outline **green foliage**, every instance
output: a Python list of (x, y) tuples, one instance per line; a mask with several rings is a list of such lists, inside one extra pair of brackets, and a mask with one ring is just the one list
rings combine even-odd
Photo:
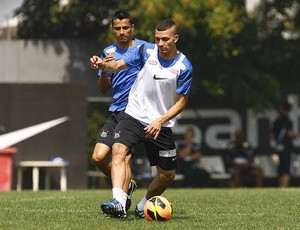
[(300, 57), (300, 0), (276, 1), (262, 1), (258, 8), (254, 12), (248, 13), (245, 8), (245, 0), (232, 1), (228, 0), (203, 0), (199, 1), (191, 0), (126, 0), (122, 1), (108, 0), (70, 0), (68, 5), (62, 7), (57, 0), (44, 1), (40, 0), (26, 0), (16, 13), (24, 18), (18, 29), (18, 35), (22, 38), (82, 38), (97, 39), (101, 44), (113, 42), (110, 29), (110, 19), (116, 8), (122, 8), (129, 11), (135, 17), (135, 36), (144, 40), (154, 41), (154, 29), (159, 20), (171, 17), (177, 23), (180, 36), (178, 47), (186, 54), (193, 64), (194, 68), (194, 76), (192, 94), (199, 92), (206, 92), (216, 97), (228, 97), (233, 99), (235, 103), (261, 110), (269, 108), (290, 93), (298, 93), (298, 87), (300, 83), (299, 72), (297, 61)]
[(125, 230), (156, 229), (174, 230), (181, 229), (229, 229), (233, 230), (248, 229), (299, 229), (300, 225), (299, 206), (298, 202), (299, 193), (298, 189), (280, 189), (276, 188), (254, 189), (167, 189), (163, 195), (172, 203), (173, 209), (172, 218), (167, 222), (148, 222), (143, 219), (138, 219), (134, 217), (134, 207), (144, 195), (146, 191), (145, 189), (138, 189), (133, 196), (133, 203), (132, 207), (128, 212), (128, 218), (124, 220), (113, 219), (105, 217), (101, 212), (98, 204), (103, 201), (107, 201), (111, 199), (111, 189), (91, 190), (82, 190), (62, 192), (58, 191), (38, 191), (40, 192), (25, 191), (20, 193), (14, 192), (8, 192), (1, 194), (0, 205), (0, 229), (20, 229), (24, 230), (47, 229), (121, 229)]
[(114, 8), (118, 8), (119, 1), (115, 0), (69, 0), (68, 5), (61, 5), (59, 0), (24, 0), (22, 6), (16, 10), (15, 14), (20, 16), (22, 20), (18, 27), (18, 36), (22, 38), (33, 38), (37, 39), (44, 38), (89, 38), (97, 39), (101, 31), (106, 31), (110, 24), (109, 20)]
[[(290, 93), (297, 93), (297, 87), (300, 83), (299, 76), (299, 71), (296, 67), (296, 62), (299, 58), (300, 49), (298, 36), (294, 41), (283, 39), (282, 34), (288, 30), (299, 36), (299, 23), (300, 19), (299, 0), (281, 1), (262, 1), (262, 4), (255, 13), (249, 14), (245, 8), (245, 1), (234, 1), (226, 0), (222, 1), (212, 0), (195, 1), (189, 0), (177, 0), (171, 1), (167, 0), (153, 1), (144, 0), (138, 1), (132, 0), (129, 6), (134, 15), (141, 23), (137, 25), (137, 36), (153, 41), (154, 27), (160, 19), (171, 17), (177, 23), (180, 36), (179, 48), (186, 54), (192, 62), (195, 70), (192, 94), (197, 92), (204, 91), (216, 97), (230, 97), (238, 104), (254, 108), (259, 111), (269, 108)], [(282, 20), (277, 19), (281, 16)]]
[(206, 34), (213, 38), (230, 38), (233, 34), (238, 33), (243, 25), (237, 19), (240, 14), (238, 7), (237, 7), (229, 1), (217, 1), (213, 0), (205, 1), (181, 0), (154, 0), (150, 1), (146, 0), (136, 1), (138, 0), (132, 0), (130, 5), (120, 5), (131, 11), (133, 16), (138, 20), (138, 35), (150, 41), (154, 41), (154, 29), (159, 20), (166, 18), (172, 18), (178, 26), (179, 33), (194, 39), (202, 35), (201, 34), (202, 30), (198, 30), (198, 27), (203, 27)]

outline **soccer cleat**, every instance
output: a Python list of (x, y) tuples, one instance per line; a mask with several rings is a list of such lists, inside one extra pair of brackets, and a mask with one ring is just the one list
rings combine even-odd
[(135, 180), (131, 179), (130, 183), (129, 184), (128, 195), (128, 197), (126, 201), (126, 208), (125, 206), (126, 211), (128, 211), (132, 203), (131, 201), (131, 197), (133, 193), (136, 189), (137, 188), (137, 184)]
[(125, 208), (127, 212), (131, 206), (132, 202), (130, 198), (127, 198), (125, 206), (127, 206)]
[(126, 218), (126, 213), (124, 211), (123, 207), (120, 202), (119, 202), (115, 199), (113, 199), (109, 202), (103, 202), (101, 205), (101, 209), (103, 212), (104, 213), (111, 217), (118, 218)]
[(139, 218), (145, 218), (144, 211), (142, 211), (138, 210), (137, 206), (136, 205), (135, 212), (135, 216)]

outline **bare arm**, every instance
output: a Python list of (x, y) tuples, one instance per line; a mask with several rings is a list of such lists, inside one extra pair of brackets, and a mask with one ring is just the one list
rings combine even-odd
[(181, 112), (182, 112), (186, 105), (188, 100), (188, 95), (177, 95), (177, 102), (163, 115), (152, 122), (146, 127), (145, 126), (146, 135), (147, 137), (154, 136), (154, 139), (156, 139), (160, 132), (161, 128), (162, 125), (179, 114)]
[(90, 58), (91, 67), (94, 69), (98, 70), (102, 70), (106, 72), (111, 73), (117, 72), (123, 69), (124, 69), (128, 68), (123, 59), (117, 61), (111, 62), (107, 62), (109, 63), (104, 62), (101, 58), (97, 56), (92, 56), (94, 57)]
[(107, 73), (102, 71), (101, 75), (98, 80), (98, 85), (101, 93), (104, 94), (111, 88), (111, 78), (107, 76)]
[[(107, 73), (103, 71), (102, 70), (100, 77), (98, 79), (98, 86), (102, 94), (104, 94), (110, 89), (112, 85), (112, 81), (111, 77), (108, 77)], [(107, 63), (115, 60), (114, 56), (110, 53), (110, 54), (106, 56), (103, 60), (103, 62)]]

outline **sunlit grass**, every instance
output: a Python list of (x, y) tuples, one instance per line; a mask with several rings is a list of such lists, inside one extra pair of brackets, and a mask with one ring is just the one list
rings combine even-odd
[(145, 189), (138, 189), (135, 193), (133, 199), (133, 205), (128, 213), (128, 218), (124, 220), (105, 218), (100, 211), (99, 206), (100, 202), (111, 200), (111, 190), (107, 189), (101, 190), (74, 190), (65, 192), (55, 191), (44, 191), (34, 192), (30, 191), (16, 192), (6, 192), (0, 193), (0, 229), (120, 229), (124, 230), (139, 229), (180, 229), (184, 230), (189, 229), (300, 229), (300, 204), (299, 200), (300, 194), (300, 190), (295, 188), (285, 189), (267, 188), (265, 189), (168, 189), (163, 195), (171, 201), (174, 210), (173, 215), (170, 221), (165, 223), (159, 222), (148, 222), (142, 219), (136, 219), (134, 216), (134, 208), (136, 204), (146, 191)]

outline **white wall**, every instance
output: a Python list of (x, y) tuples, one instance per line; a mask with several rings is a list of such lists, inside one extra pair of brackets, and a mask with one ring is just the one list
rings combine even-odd
[(59, 55), (54, 51), (54, 46), (39, 41), (35, 44), (31, 41), (27, 42), (23, 40), (19, 40), (15, 41), (0, 41), (0, 82), (4, 83), (60, 83), (65, 81), (63, 78), (66, 72), (65, 67), (68, 62), (68, 49), (62, 41), (56, 41), (57, 45), (61, 46), (62, 51)]
[(86, 40), (4, 40), (0, 40), (0, 83), (40, 83), (64, 83), (83, 84), (88, 85), (88, 96), (99, 96), (100, 94), (97, 85), (97, 71), (90, 69), (89, 58), (95, 54), (100, 55), (102, 51), (102, 47), (94, 41)]

